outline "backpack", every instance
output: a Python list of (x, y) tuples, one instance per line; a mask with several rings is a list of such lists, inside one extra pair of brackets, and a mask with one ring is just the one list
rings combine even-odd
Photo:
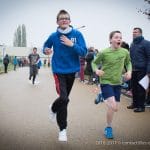
[(8, 58), (5, 57), (3, 61), (4, 64), (8, 64), (9, 62)]

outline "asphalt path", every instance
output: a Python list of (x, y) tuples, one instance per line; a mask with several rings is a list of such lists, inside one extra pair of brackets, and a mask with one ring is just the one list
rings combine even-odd
[(8, 74), (1, 74), (0, 77), (0, 150), (83, 150), (109, 150), (113, 149), (130, 150), (128, 149), (143, 150), (150, 149), (150, 111), (148, 107), (144, 113), (135, 113), (131, 110), (127, 110), (126, 106), (130, 104), (131, 99), (122, 95), (119, 110), (115, 115), (113, 123), (114, 135), (114, 140), (109, 140), (105, 139), (103, 132), (106, 125), (106, 107), (104, 103), (96, 105), (94, 104), (94, 100), (96, 93), (94, 92), (95, 86), (81, 83), (76, 78), (70, 97), (70, 101), (68, 109), (68, 129), (67, 127), (68, 142), (58, 142), (58, 128), (56, 123), (51, 123), (48, 118), (48, 107), (57, 96), (55, 89), (55, 86), (52, 74), (49, 68), (41, 68), (39, 74), (38, 79), (40, 83), (36, 85), (33, 85), (28, 82), (29, 67), (25, 67), (24, 68), (20, 68), (15, 71), (8, 72)]

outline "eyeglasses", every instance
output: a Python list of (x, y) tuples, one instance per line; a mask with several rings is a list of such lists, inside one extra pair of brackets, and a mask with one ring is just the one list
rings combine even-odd
[(70, 20), (70, 18), (66, 18), (68, 17), (64, 18), (60, 18), (57, 20), (61, 21), (66, 20)]

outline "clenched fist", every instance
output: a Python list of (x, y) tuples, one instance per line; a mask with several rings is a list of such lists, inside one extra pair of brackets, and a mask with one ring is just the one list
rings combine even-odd
[(52, 52), (53, 51), (49, 48), (45, 48), (45, 53), (46, 55), (50, 55)]
[(104, 74), (104, 71), (102, 70), (97, 69), (95, 72), (96, 72), (96, 75), (101, 76), (105, 75)]

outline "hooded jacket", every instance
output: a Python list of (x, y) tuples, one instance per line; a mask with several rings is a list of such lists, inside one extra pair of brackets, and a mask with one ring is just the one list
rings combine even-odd
[(3, 60), (3, 64), (8, 65), (9, 63), (9, 57), (6, 53), (6, 55)]
[[(43, 54), (46, 47), (47, 48), (51, 48), (53, 47), (52, 65), (52, 69), (53, 73), (58, 73), (65, 74), (78, 72), (80, 69), (80, 61), (79, 56), (83, 57), (86, 55), (87, 51), (86, 45), (84, 39), (82, 35), (79, 31), (74, 29), (71, 26), (71, 30), (67, 33), (61, 33), (58, 28), (56, 32), (52, 33), (44, 44), (43, 49)], [(65, 45), (61, 43), (60, 38), (61, 35), (65, 35), (68, 38), (74, 43), (73, 47), (70, 47)]]

